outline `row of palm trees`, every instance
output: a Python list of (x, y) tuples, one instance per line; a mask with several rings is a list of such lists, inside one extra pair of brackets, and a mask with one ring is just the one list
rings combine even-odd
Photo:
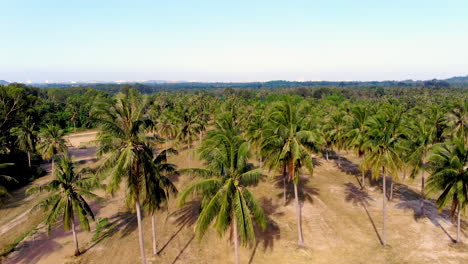
[[(188, 168), (180, 171), (201, 177), (200, 181), (186, 187), (178, 196), (178, 205), (183, 207), (190, 195), (201, 199), (200, 215), (194, 228), (200, 239), (212, 222), (220, 234), (229, 229), (233, 235), (235, 261), (238, 262), (239, 238), (243, 246), (255, 239), (254, 222), (265, 229), (266, 220), (263, 210), (247, 187), (259, 182), (263, 167), (271, 171), (278, 171), (283, 174), (284, 192), (286, 198), (286, 184), (293, 183), (297, 217), (298, 245), (304, 246), (299, 196), (300, 176), (304, 168), (312, 175), (314, 166), (312, 155), (322, 153), (327, 160), (332, 152), (353, 150), (361, 157), (362, 187), (365, 188), (365, 174), (368, 170), (375, 179), (382, 178), (383, 192), (383, 235), (382, 244), (386, 245), (386, 230), (387, 176), (391, 179), (389, 199), (393, 197), (393, 180), (398, 180), (399, 173), (409, 171), (412, 179), (421, 173), (421, 210), (425, 193), (440, 194), (437, 204), (441, 210), (451, 203), (451, 212), (458, 215), (458, 223), (468, 200), (466, 189), (468, 185), (467, 164), (467, 103), (457, 104), (448, 111), (440, 108), (420, 105), (413, 107), (391, 101), (378, 103), (373, 105), (367, 102), (341, 103), (322, 102), (318, 104), (297, 98), (287, 97), (269, 104), (229, 97), (221, 104), (219, 99), (201, 94), (175, 98), (170, 95), (159, 95), (151, 100), (132, 91), (127, 94), (119, 94), (112, 103), (101, 101), (96, 104), (91, 114), (100, 126), (98, 156), (104, 160), (95, 174), (111, 178), (105, 189), (111, 194), (116, 193), (123, 180), (126, 187), (126, 201), (137, 213), (141, 261), (146, 264), (141, 217), (142, 209), (152, 216), (153, 254), (157, 254), (154, 212), (165, 205), (170, 196), (178, 192), (169, 178), (178, 173), (175, 166), (167, 162), (167, 156), (177, 152), (166, 145), (170, 139), (187, 146), (190, 152), (194, 140), (204, 138), (198, 151), (200, 157), (205, 163), (205, 168)], [(49, 158), (63, 151), (57, 138), (60, 133), (51, 131), (40, 143), (44, 153), (50, 153)], [(70, 216), (65, 209), (67, 204), (57, 203), (62, 208), (49, 219), (56, 220), (57, 215)], [(261, 168), (255, 168), (249, 161), (254, 157), (260, 160)], [(87, 192), (99, 186), (98, 180), (85, 186)], [(71, 179), (90, 181), (84, 176), (66, 176)], [(431, 173), (426, 185), (424, 171)], [(74, 189), (66, 184), (56, 184), (62, 188)], [(84, 189), (83, 185), (77, 184), (77, 193)], [(73, 212), (68, 228), (73, 228)], [(162, 142), (165, 146), (165, 151), (160, 149)], [(57, 178), (63, 171), (54, 174)], [(92, 212), (85, 215), (93, 218)], [(59, 171), (65, 170), (59, 165)]]

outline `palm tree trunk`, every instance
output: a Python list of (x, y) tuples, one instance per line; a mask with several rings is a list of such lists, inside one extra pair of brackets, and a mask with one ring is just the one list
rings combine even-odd
[(31, 162), (30, 151), (27, 151), (28, 163), (30, 170), (31, 168)]
[(297, 183), (294, 183), (295, 200), (296, 204), (297, 223), (298, 233), (299, 237), (298, 239), (298, 243), (300, 247), (304, 246), (304, 242), (302, 230), (302, 229), (301, 209), (298, 194), (298, 188)]
[(75, 228), (74, 219), (72, 219), (71, 223), (72, 231), (74, 239), (75, 245), (75, 251), (74, 255), (77, 256), (81, 255), (80, 254), (80, 252), (78, 242), (77, 236)]
[(425, 195), (424, 191), (425, 185), (425, 180), (424, 171), (422, 171), (421, 186), (421, 193), (420, 210), (422, 215), (424, 215), (424, 205)]
[(52, 177), (54, 177), (54, 157), (52, 157), (52, 164), (51, 169)]
[(141, 255), (141, 260), (142, 264), (146, 264), (146, 260), (144, 247), (143, 234), (141, 219), (141, 212), (140, 203), (138, 199), (137, 199), (135, 203), (136, 209), (138, 226), (139, 238), (140, 251)]
[(286, 165), (284, 165), (283, 168), (283, 197), (284, 205), (286, 205), (287, 201), (287, 184), (286, 179), (287, 181), (287, 176)]
[(383, 227), (382, 242), (383, 246), (386, 246), (386, 207), (387, 200), (386, 191), (386, 186), (385, 171), (383, 167), (383, 173), (382, 177), (383, 185)]
[(153, 213), (152, 218), (152, 233), (153, 249), (153, 255), (157, 255), (158, 253), (157, 248), (156, 231), (155, 216)]
[(189, 143), (188, 148), (188, 163), (190, 169), (191, 167), (191, 147)]
[(327, 148), (325, 152), (326, 154), (326, 160), (329, 161), (329, 153)]
[(233, 217), (233, 227), (234, 251), (235, 264), (237, 264), (239, 263), (238, 256), (238, 246), (239, 248), (238, 241), (237, 226), (236, 219), (237, 218)]
[(391, 202), (393, 199), (393, 184), (394, 186), (393, 178), (391, 178), (390, 192), (389, 199)]
[(461, 207), (459, 204), (458, 208), (457, 225), (457, 238), (456, 242), (459, 243), (461, 242), (460, 230), (461, 214)]
[(361, 171), (362, 177), (362, 183), (361, 181), (362, 185), (362, 189), (365, 189), (365, 171), (363, 170)]

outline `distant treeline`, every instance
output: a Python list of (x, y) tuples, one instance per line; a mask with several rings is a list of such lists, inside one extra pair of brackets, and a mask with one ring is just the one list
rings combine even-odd
[(187, 82), (167, 83), (155, 82), (139, 83), (119, 84), (113, 83), (91, 84), (65, 84), (61, 83), (53, 84), (39, 84), (34, 86), (44, 88), (62, 88), (77, 87), (94, 88), (98, 90), (105, 91), (113, 94), (119, 92), (124, 87), (129, 86), (136, 89), (142, 93), (148, 94), (163, 91), (186, 90), (211, 90), (228, 88), (239, 89), (282, 89), (304, 87), (325, 87), (348, 88), (356, 89), (387, 88), (397, 87), (404, 88), (419, 87), (440, 89), (441, 88), (468, 88), (468, 77), (456, 77), (446, 80), (438, 80), (436, 79), (424, 81), (414, 81), (410, 80), (404, 81), (389, 81), (349, 82), (325, 81), (307, 81), (303, 82), (279, 80), (275, 81), (261, 82), (228, 83), (222, 82)]

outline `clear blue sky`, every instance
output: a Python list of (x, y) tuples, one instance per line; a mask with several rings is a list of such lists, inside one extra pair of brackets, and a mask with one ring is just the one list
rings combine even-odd
[(376, 1), (345, 0), (271, 1), (186, 1), (166, 0), (162, 1), (46, 0), (0, 0), (0, 79), (13, 81), (122, 80), (149, 80), (247, 81), (284, 79), (291, 80), (368, 80), (441, 78), (468, 74), (468, 1), (434, 0)]

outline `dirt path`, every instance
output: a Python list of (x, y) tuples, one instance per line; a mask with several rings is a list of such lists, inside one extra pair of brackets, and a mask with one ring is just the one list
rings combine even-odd
[[(17, 200), (10, 204), (10, 208), (2, 209), (2, 214), (0, 217), (0, 223), (4, 222), (0, 227), (0, 237), (6, 234), (11, 236), (14, 234), (8, 234), (16, 231), (19, 232), (16, 236), (23, 232), (21, 227), (27, 220), (31, 220), (31, 214), (32, 206), (43, 196), (39, 194), (39, 195), (27, 197), (24, 193), (26, 189), (31, 186), (26, 186), (15, 192), (15, 196), (19, 196)], [(95, 147), (78, 148), (69, 146), (69, 152), (76, 163), (83, 164), (95, 160)], [(71, 135), (67, 136), (67, 140), (78, 145), (81, 140), (85, 140), (87, 142), (94, 140), (97, 131), (90, 131), (92, 132), (79, 133), (75, 135)], [(30, 185), (35, 185), (47, 183), (52, 179), (50, 174), (36, 180)], [(46, 163), (41, 165), (49, 174), (51, 167), (50, 163)], [(1, 221), (1, 218), (10, 219), (5, 221)]]

